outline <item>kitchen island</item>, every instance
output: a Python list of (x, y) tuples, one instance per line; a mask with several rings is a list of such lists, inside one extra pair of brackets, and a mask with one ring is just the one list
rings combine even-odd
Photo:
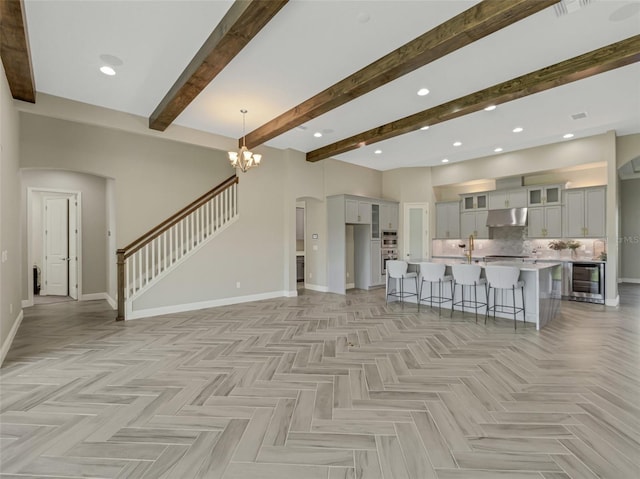
[[(526, 322), (535, 324), (537, 330), (543, 327), (557, 315), (560, 309), (560, 302), (562, 294), (562, 262), (538, 263), (530, 263), (511, 261), (501, 261), (488, 263), (473, 261), (483, 269), (480, 277), (484, 277), (484, 269), (488, 264), (494, 266), (502, 265), (519, 267), (520, 271), (520, 280), (525, 282), (524, 293), (526, 312)], [(437, 258), (430, 260), (409, 260), (409, 271), (416, 271), (419, 275), (419, 263), (424, 261), (447, 264), (446, 274), (451, 276), (451, 265), (464, 262), (456, 259)], [(498, 295), (502, 294), (500, 302), (508, 306), (513, 306), (512, 293), (498, 290)], [(478, 284), (476, 293), (479, 301), (486, 301), (485, 286)], [(403, 289), (407, 292), (415, 293), (415, 284), (413, 280), (405, 280)], [(512, 314), (498, 312), (496, 316), (513, 319)], [(461, 297), (461, 288), (457, 287), (455, 301), (459, 301)], [(416, 296), (405, 298), (405, 302), (416, 303)], [(450, 295), (450, 290), (446, 285), (443, 289), (443, 296)], [(516, 319), (522, 322), (522, 313), (518, 313)], [(520, 306), (520, 295), (516, 293), (516, 301)], [(398, 301), (398, 298), (390, 296), (388, 301)], [(484, 315), (485, 311), (483, 307), (477, 313)], [(391, 279), (391, 288), (398, 290)], [(450, 307), (451, 303), (444, 303), (445, 308)], [(428, 307), (428, 303), (422, 303), (423, 307)], [(427, 291), (424, 296), (428, 296)]]

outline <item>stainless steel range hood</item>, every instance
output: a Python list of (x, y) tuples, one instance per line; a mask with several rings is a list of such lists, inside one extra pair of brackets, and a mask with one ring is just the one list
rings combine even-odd
[(527, 208), (509, 208), (507, 209), (496, 209), (488, 211), (486, 226), (491, 227), (516, 226), (526, 226), (527, 222)]

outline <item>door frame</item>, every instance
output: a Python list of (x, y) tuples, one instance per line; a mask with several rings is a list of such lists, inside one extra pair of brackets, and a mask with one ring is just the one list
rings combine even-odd
[[(26, 222), (27, 238), (27, 256), (26, 275), (28, 286), (27, 290), (28, 294), (27, 300), (23, 303), (23, 307), (33, 306), (34, 302), (34, 297), (32, 281), (32, 272), (34, 257), (33, 252), (31, 247), (34, 234), (40, 234), (44, 237), (44, 229), (39, 232), (33, 231), (32, 219), (33, 199), (35, 194), (43, 194), (52, 193), (58, 195), (65, 195), (70, 198), (75, 198), (77, 205), (77, 218), (76, 225), (78, 232), (76, 236), (76, 242), (77, 260), (76, 265), (77, 271), (76, 276), (78, 285), (77, 290), (78, 301), (82, 299), (82, 195), (81, 191), (68, 190), (38, 187), (27, 187), (27, 194)], [(42, 279), (44, 282), (44, 268)]]
[(410, 227), (410, 209), (415, 208), (421, 208), (425, 214), (425, 218), (423, 218), (423, 244), (425, 252), (425, 259), (431, 257), (431, 251), (429, 238), (430, 222), (430, 214), (429, 203), (425, 202), (410, 202), (406, 203), (403, 203), (403, 223), (402, 227), (403, 239), (402, 243), (403, 243), (402, 259), (406, 260), (410, 250), (409, 246), (410, 234), (409, 225)]

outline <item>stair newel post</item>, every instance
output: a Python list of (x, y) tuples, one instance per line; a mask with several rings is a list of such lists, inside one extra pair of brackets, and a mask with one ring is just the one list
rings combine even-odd
[(116, 320), (120, 321), (125, 319), (125, 249), (118, 249), (116, 253), (117, 255), (117, 315)]

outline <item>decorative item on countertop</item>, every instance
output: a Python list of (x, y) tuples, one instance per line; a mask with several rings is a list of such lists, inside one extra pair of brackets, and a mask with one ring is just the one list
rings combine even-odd
[(598, 260), (606, 262), (607, 260), (607, 254), (606, 252), (602, 252), (598, 257)]
[(581, 247), (582, 243), (580, 241), (574, 240), (570, 240), (566, 243), (567, 249), (568, 247), (571, 251), (571, 255), (572, 259), (576, 259), (577, 255), (577, 249)]
[(553, 240), (548, 243), (549, 248), (555, 251), (560, 251), (565, 249), (568, 247), (566, 242), (562, 240)]

